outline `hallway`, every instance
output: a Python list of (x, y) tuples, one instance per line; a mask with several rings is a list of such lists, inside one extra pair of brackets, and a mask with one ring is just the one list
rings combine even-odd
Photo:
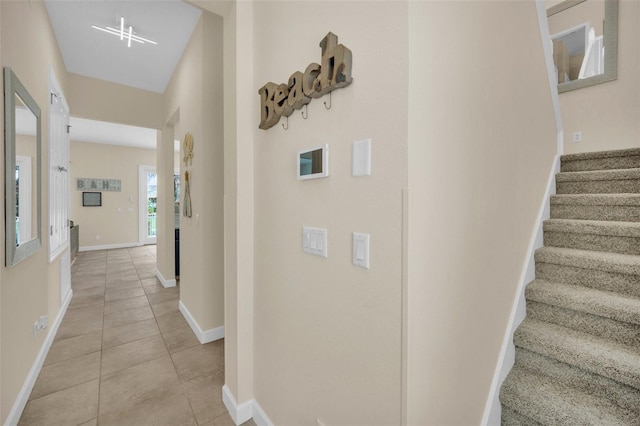
[(221, 391), (224, 383), (224, 339), (201, 345), (178, 309), (179, 287), (164, 288), (155, 277), (155, 246), (79, 253), (72, 269), (73, 297), (27, 403), (19, 425), (234, 425), (222, 401)]

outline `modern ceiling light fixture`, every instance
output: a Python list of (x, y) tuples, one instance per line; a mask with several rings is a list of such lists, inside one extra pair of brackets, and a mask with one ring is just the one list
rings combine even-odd
[(158, 44), (155, 41), (133, 34), (133, 28), (130, 24), (126, 29), (125, 24), (124, 17), (120, 17), (120, 24), (119, 28), (108, 27), (100, 27), (92, 24), (92, 28), (120, 37), (120, 40), (127, 40), (128, 47), (131, 47), (131, 42), (134, 41), (141, 44), (148, 43), (156, 45)]

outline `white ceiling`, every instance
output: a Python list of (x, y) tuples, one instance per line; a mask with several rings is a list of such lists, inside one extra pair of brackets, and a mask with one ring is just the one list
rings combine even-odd
[[(201, 14), (201, 10), (179, 0), (131, 0), (127, 1), (113, 0), (44, 0), (66, 67), (69, 72), (146, 90), (163, 93), (180, 59)], [(71, 117), (71, 140), (156, 149), (156, 130)], [(120, 17), (125, 17), (125, 26), (132, 25), (136, 35), (156, 41), (158, 45), (133, 43), (130, 47), (118, 37), (93, 29), (91, 25), (119, 27)]]
[[(188, 42), (202, 11), (179, 0), (138, 0), (132, 1), (104, 0), (44, 0), (66, 67), (69, 72), (151, 91), (163, 93)], [(120, 17), (124, 17), (126, 26), (132, 25), (136, 35), (156, 41), (158, 45), (133, 43), (127, 48), (127, 42), (115, 36), (93, 29), (92, 25), (103, 27), (120, 27)]]

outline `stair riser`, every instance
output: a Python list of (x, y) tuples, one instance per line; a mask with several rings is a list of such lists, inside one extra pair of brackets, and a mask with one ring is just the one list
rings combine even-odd
[(563, 160), (561, 163), (561, 172), (591, 171), (600, 170), (625, 169), (632, 168), (640, 168), (640, 155), (629, 155), (621, 157), (600, 158), (583, 160), (567, 161)]
[(640, 416), (640, 391), (631, 387), (567, 364), (537, 353), (520, 348), (516, 348), (516, 362), (522, 367), (537, 374), (548, 376), (559, 383), (577, 388), (586, 393), (602, 399), (607, 399)]
[(612, 340), (618, 343), (623, 344), (640, 349), (640, 325), (632, 324), (618, 321), (587, 313), (576, 311), (538, 302), (527, 300), (527, 315), (532, 318), (544, 321)]
[(550, 281), (561, 282), (574, 285), (580, 285), (596, 289), (615, 292), (636, 297), (640, 297), (640, 277), (636, 275), (609, 272), (541, 262), (536, 262), (536, 278)]
[(562, 181), (557, 183), (556, 188), (556, 194), (600, 194), (623, 193), (640, 193), (640, 180), (634, 179), (629, 179), (627, 180), (602, 180), (580, 181)]
[(552, 219), (565, 219), (596, 220), (623, 221), (631, 222), (640, 222), (640, 206), (610, 205), (587, 205), (565, 204), (551, 204), (550, 209), (550, 215)]
[(612, 252), (614, 253), (640, 255), (640, 238), (609, 235), (598, 235), (573, 232), (544, 231), (544, 245), (554, 247), (570, 248), (586, 250)]

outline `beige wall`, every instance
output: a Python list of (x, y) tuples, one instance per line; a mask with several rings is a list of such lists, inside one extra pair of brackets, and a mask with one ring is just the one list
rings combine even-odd
[[(181, 258), (180, 283), (181, 300), (204, 332), (224, 325), (224, 261), (223, 246), (224, 236), (223, 213), (223, 155), (222, 64), (220, 60), (222, 53), (222, 21), (220, 17), (207, 12), (202, 15), (166, 91), (165, 123), (179, 110), (179, 121), (173, 123), (175, 138), (182, 141), (186, 133), (190, 132), (194, 139), (193, 163), (188, 166), (180, 165), (182, 178), (181, 187), (184, 200), (184, 171), (190, 171), (190, 188), (193, 214), (191, 218), (182, 217), (180, 225), (180, 244)], [(161, 191), (166, 195), (174, 190), (168, 185)], [(173, 175), (173, 168), (163, 173)]]
[[(480, 425), (530, 240), (556, 150), (556, 127), (534, 1), (510, 2), (467, 2), (410, 2), (409, 7), (409, 131), (408, 168), (409, 172), (408, 225), (407, 339), (405, 346), (407, 362), (407, 424)], [(445, 44), (437, 34), (448, 34)], [(456, 32), (451, 31), (451, 22), (456, 22)], [(502, 60), (509, 51), (509, 62)]]
[[(640, 2), (628, 0), (620, 0), (619, 5), (618, 63), (618, 79), (613, 81), (560, 94), (560, 104), (564, 126), (564, 153), (570, 153), (631, 148), (640, 146), (640, 81), (638, 77), (640, 53)], [(581, 130), (583, 141), (578, 143), (572, 142), (572, 133)]]
[(253, 400), (254, 341), (253, 337), (254, 251), (254, 142), (255, 120), (253, 115), (245, 112), (255, 110), (255, 90), (247, 81), (253, 81), (254, 27), (253, 2), (216, 2), (194, 1), (199, 7), (217, 14), (223, 18), (224, 125), (224, 236), (225, 358), (225, 384), (239, 404)]
[(163, 94), (135, 88), (80, 75), (69, 73), (69, 93), (67, 97), (73, 116), (83, 118), (157, 129), (162, 129), (164, 98)]
[[(275, 424), (315, 424), (317, 418), (328, 424), (398, 424), (401, 419), (402, 191), (406, 184), (407, 50), (407, 4), (402, 2), (350, 2), (332, 3), (312, 2), (255, 2), (254, 7), (254, 75), (251, 113), (255, 144), (255, 209), (254, 380), (255, 398)], [(320, 42), (330, 29), (353, 53), (353, 85), (332, 92), (332, 110), (326, 110), (323, 104), (330, 96), (312, 100), (308, 107), (309, 120), (304, 120), (297, 110), (290, 118), (287, 132), (279, 124), (266, 131), (258, 130), (259, 117), (258, 88), (268, 81), (285, 82), (294, 71), (304, 71), (310, 62), (321, 62)], [(330, 178), (300, 182), (296, 178), (296, 155), (299, 150), (328, 142), (330, 148)], [(372, 140), (372, 177), (351, 177), (352, 142), (367, 138)], [(328, 259), (302, 253), (302, 226), (322, 227), (328, 229)], [(352, 232), (368, 233), (371, 237), (370, 270), (352, 266)]]
[(174, 157), (171, 155), (174, 135), (172, 126), (167, 125), (157, 136), (157, 169), (158, 189), (157, 208), (158, 212), (157, 219), (157, 228), (158, 230), (156, 252), (157, 269), (165, 280), (170, 280), (175, 279), (175, 249), (174, 236), (175, 229), (174, 224), (175, 218), (172, 214), (173, 210), (172, 193), (169, 193), (172, 188), (171, 179), (174, 161)]
[[(70, 145), (70, 157), (71, 161), (70, 174), (70, 219), (80, 226), (79, 243), (81, 250), (95, 246), (126, 245), (137, 244), (139, 240), (139, 165), (156, 166), (156, 150), (74, 141)], [(122, 191), (102, 191), (102, 207), (82, 207), (82, 191), (76, 189), (76, 178), (90, 178), (121, 179)]]
[[(0, 321), (2, 329), (0, 400), (0, 422), (4, 423), (43, 343), (46, 333), (42, 333), (34, 340), (32, 324), (41, 315), (49, 315), (50, 323), (54, 321), (60, 309), (59, 260), (48, 263), (48, 238), (43, 234), (43, 246), (37, 253), (16, 266), (7, 268), (3, 266), (0, 271), (1, 286), (0, 290), (1, 298)], [(42, 112), (42, 152), (44, 169), (48, 160), (48, 78), (50, 65), (56, 74), (64, 92), (68, 93), (65, 69), (48, 18), (44, 4), (40, 1), (35, 0), (30, 2), (0, 2), (1, 18), (0, 30), (2, 35), (1, 57), (2, 65), (11, 67), (41, 108)], [(42, 193), (42, 230), (48, 229), (48, 175), (43, 172)], [(1, 257), (4, 265), (4, 243)]]

